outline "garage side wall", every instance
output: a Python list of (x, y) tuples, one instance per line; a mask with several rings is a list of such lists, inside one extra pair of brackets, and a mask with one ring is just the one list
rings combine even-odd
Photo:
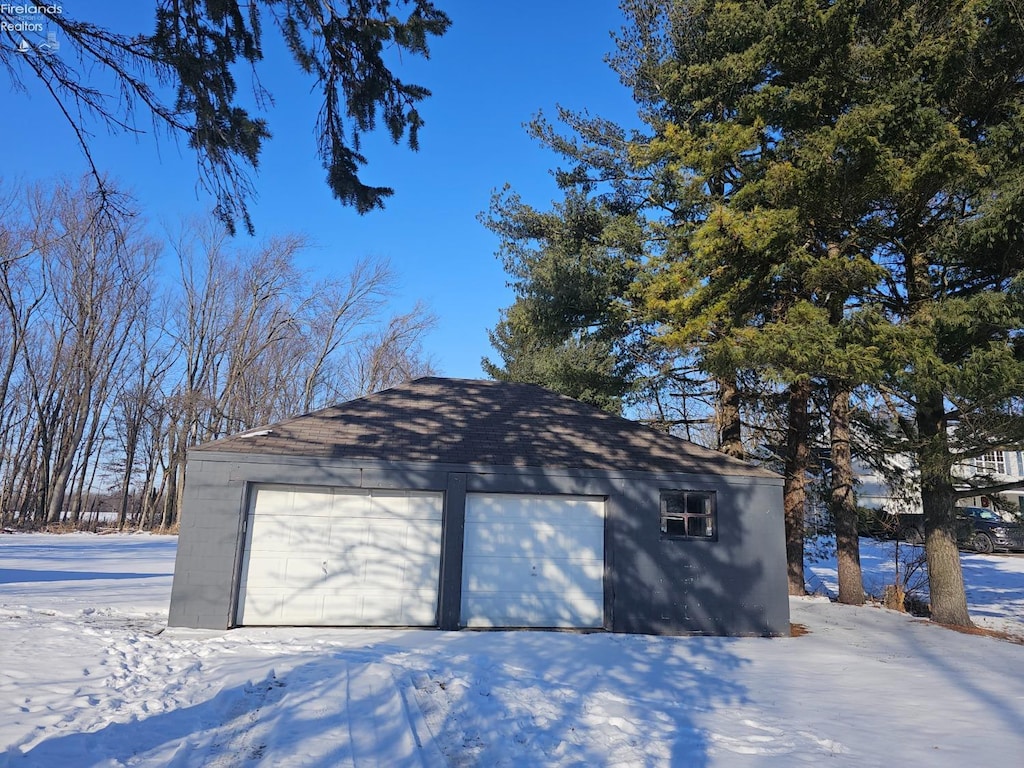
[(215, 461), (190, 461), (188, 465), (168, 620), (169, 626), (215, 629), (225, 629), (230, 626), (239, 547), (242, 540), (242, 525), (246, 486), (244, 482), (230, 480), (232, 464)]
[[(789, 635), (789, 618), (781, 481), (733, 477), (726, 480), (704, 477), (666, 476), (653, 478), (647, 483), (625, 482), (614, 497), (610, 518), (613, 530), (615, 568), (611, 574), (615, 631), (650, 634)], [(669, 537), (662, 532), (660, 505), (662, 491), (702, 491), (715, 494), (717, 536), (710, 540)]]

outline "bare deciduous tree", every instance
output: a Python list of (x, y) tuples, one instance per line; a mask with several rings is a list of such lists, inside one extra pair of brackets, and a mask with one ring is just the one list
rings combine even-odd
[[(24, 428), (15, 431), (19, 453), (30, 457), (19, 465), (9, 462), (3, 468), (4, 498), (16, 502), (23, 516), (31, 509), (34, 519), (48, 523), (59, 523), (67, 512), (75, 523), (81, 511), (81, 492), (73, 493), (74, 480), (81, 489), (94, 474), (91, 463), (101, 444), (106, 405), (123, 361), (133, 326), (147, 304), (144, 288), (154, 266), (156, 245), (143, 234), (126, 201), (115, 207), (123, 213), (113, 216), (87, 185), (63, 181), (51, 189), (36, 186), (24, 190), (25, 214), (4, 234), (3, 298), (13, 337), (4, 362), (8, 369), (3, 402), (4, 419), (18, 421)], [(9, 390), (14, 383), (18, 398)]]
[(186, 451), (197, 444), (434, 371), (421, 346), (435, 320), (423, 305), (380, 322), (396, 277), (384, 261), (359, 260), (347, 274), (314, 280), (297, 265), (306, 240), (293, 235), (269, 239), (248, 251), (237, 248), (217, 221), (190, 221), (172, 245), (176, 278), (162, 288), (156, 282), (159, 245), (146, 235), (127, 197), (109, 206), (110, 184), (101, 196), (88, 185), (63, 182), (52, 188), (34, 188), (28, 205), (0, 225), (0, 362), (0, 499), (4, 522), (27, 526), (96, 522), (100, 503), (115, 513), (118, 527), (173, 527), (184, 493)]
[(435, 373), (433, 362), (423, 353), (423, 339), (436, 325), (436, 317), (420, 302), (409, 312), (392, 316), (385, 325), (364, 335), (347, 357), (345, 364), (345, 396), (357, 397), (390, 387), (408, 379)]

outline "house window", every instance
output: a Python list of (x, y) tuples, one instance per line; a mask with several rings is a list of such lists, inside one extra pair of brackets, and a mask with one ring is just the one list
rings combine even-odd
[(1005, 466), (1004, 455), (1002, 451), (990, 451), (983, 454), (976, 459), (976, 468), (979, 472), (983, 472), (999, 474), (1005, 474)]
[(660, 503), (661, 533), (663, 538), (709, 539), (717, 541), (716, 505), (714, 492), (702, 491), (662, 490)]

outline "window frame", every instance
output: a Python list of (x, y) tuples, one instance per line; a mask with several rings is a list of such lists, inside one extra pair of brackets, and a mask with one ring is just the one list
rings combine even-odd
[(1001, 450), (987, 451), (976, 458), (975, 463), (976, 471), (983, 472), (989, 472), (997, 474), (1006, 474), (1006, 460), (1005, 453)]
[[(659, 490), (659, 532), (661, 540), (698, 541), (718, 542), (719, 538), (717, 492), (713, 490), (688, 488), (664, 488)], [(688, 507), (687, 500), (692, 496), (707, 499), (708, 512), (694, 513), (686, 511)], [(690, 533), (692, 520), (704, 520), (709, 522), (711, 535), (697, 535)], [(668, 504), (671, 497), (681, 498), (683, 512), (669, 512)], [(668, 522), (672, 520), (682, 523), (683, 532), (670, 532)]]

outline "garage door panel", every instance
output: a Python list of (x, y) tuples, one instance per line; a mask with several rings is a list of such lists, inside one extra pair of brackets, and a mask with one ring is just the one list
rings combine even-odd
[(251, 624), (278, 625), (307, 621), (323, 610), (324, 596), (316, 592), (296, 594), (291, 590), (279, 586), (255, 591), (243, 590), (239, 597), (246, 601), (246, 613)]
[(367, 497), (352, 499), (339, 496), (334, 503), (332, 511), (332, 520), (342, 519), (353, 522), (355, 524), (361, 523), (365, 525), (367, 521), (378, 519), (391, 519), (395, 516), (387, 514), (378, 508), (373, 508), (373, 500)]
[(396, 584), (404, 591), (417, 589), (417, 585), (434, 576), (435, 570), (431, 563), (382, 563), (369, 561), (362, 564), (360, 578), (367, 590), (375, 590), (385, 594), (389, 590), (394, 591)]
[(294, 502), (294, 491), (285, 489), (261, 489), (259, 492), (260, 512), (271, 516), (276, 513), (291, 513)]
[(475, 520), (471, 523), (467, 522), (467, 528), (474, 528), (467, 535), (467, 545), (464, 551), (471, 556), (556, 558), (572, 551), (583, 558), (599, 558), (603, 550), (604, 532), (603, 527), (575, 526), (568, 530), (564, 527), (547, 521), (533, 523), (521, 522), (504, 522), (482, 523)]
[(441, 530), (439, 525), (433, 524), (427, 525), (411, 524), (406, 527), (402, 540), (402, 545), (410, 555), (421, 556), (432, 556), (441, 550)]
[(242, 585), (252, 587), (274, 587), (282, 583), (286, 576), (287, 560), (286, 556), (276, 557), (265, 556), (260, 559), (259, 568), (250, 568), (247, 562), (242, 575)]
[(428, 520), (441, 522), (442, 512), (438, 494), (410, 495), (404, 492), (375, 492), (371, 495), (359, 496), (339, 490), (334, 496), (332, 514), (334, 518), (342, 517), (353, 520), (364, 519), (391, 520)]
[(322, 584), (315, 590), (331, 597), (332, 601), (341, 603), (353, 596), (360, 596), (373, 589), (373, 585), (368, 583), (363, 572), (363, 567), (359, 565), (347, 570), (339, 570), (332, 573), (327, 577), (323, 579)]
[(309, 492), (260, 487), (254, 494), (239, 597), (238, 622), (242, 624), (317, 625), (432, 625), (436, 623), (441, 533), (441, 495), (391, 491), (378, 495), (374, 492), (318, 489)]
[(392, 592), (380, 592), (362, 595), (363, 604), (360, 609), (363, 620), (370, 624), (384, 623), (393, 617), (399, 617), (399, 621), (405, 619), (402, 609), (402, 597)]
[(297, 590), (316, 589), (330, 577), (327, 561), (320, 557), (310, 557), (292, 556), (287, 558), (284, 576), (284, 583)]
[(416, 560), (425, 559), (433, 563), (437, 558), (440, 548), (441, 537), (438, 524), (419, 525), (402, 521), (382, 521), (371, 525), (365, 525), (358, 529), (349, 529), (347, 536), (333, 530), (331, 537), (335, 551), (345, 551), (354, 557), (363, 558), (367, 557), (388, 558), (400, 557), (404, 560)]
[[(428, 524), (419, 527), (413, 522), (388, 518), (381, 518), (366, 522), (367, 539), (367, 545), (379, 548), (383, 551), (404, 547), (407, 538), (416, 538), (424, 536), (434, 525)], [(409, 530), (413, 532), (409, 537)]]
[(283, 589), (282, 585), (287, 585), (288, 590), (298, 595), (306, 590), (316, 588), (326, 578), (322, 568), (323, 561), (319, 558), (290, 557), (283, 554), (281, 556), (261, 558), (258, 568), (251, 568), (243, 576), (245, 585), (251, 590), (263, 588)]
[(285, 553), (299, 551), (311, 554), (326, 550), (330, 537), (329, 518), (291, 515), (284, 514), (261, 515), (258, 524), (254, 525), (253, 516), (249, 516), (247, 525), (251, 533), (247, 546), (247, 551), (259, 553)]
[(285, 548), (291, 533), (287, 523), (287, 515), (264, 515), (259, 526), (252, 526), (252, 515), (250, 514), (247, 524), (249, 535), (247, 543), (247, 549), (255, 551), (262, 551), (269, 552), (280, 551)]
[(428, 609), (426, 601), (423, 596), (418, 596), (412, 597), (406, 596), (403, 601), (402, 610), (403, 624), (411, 626), (424, 626), (436, 623), (436, 613), (434, 609)]
[(292, 497), (292, 506), (290, 513), (294, 515), (327, 518), (331, 517), (334, 494), (330, 492), (293, 492)]
[(313, 516), (306, 514), (296, 514), (277, 520), (274, 527), (278, 530), (284, 529), (287, 533), (281, 537), (278, 545), (292, 551), (297, 550), (311, 552), (319, 552), (330, 539), (331, 527), (331, 519), (327, 516)]
[(569, 607), (560, 595), (533, 595), (518, 593), (493, 595), (475, 595), (471, 597), (466, 607), (471, 614), (477, 617), (472, 626), (481, 628), (496, 627), (515, 627), (534, 626), (532, 623), (538, 615), (549, 617), (545, 626), (559, 628), (596, 628), (601, 626), (603, 621), (603, 609), (600, 601), (591, 601)]
[(240, 590), (239, 599), (240, 605), (244, 604), (247, 618), (254, 623), (267, 623), (272, 624), (277, 623), (276, 618), (280, 614), (282, 595), (276, 592), (271, 588), (263, 590), (251, 591), (244, 585)]
[(482, 497), (473, 495), (472, 500), (474, 520), (486, 524), (502, 522), (511, 523), (529, 523), (552, 522), (571, 519), (574, 526), (590, 525), (603, 528), (603, 506), (591, 499), (551, 496), (510, 495)]
[(245, 601), (247, 618), (250, 624), (277, 625), (289, 623), (311, 622), (322, 613), (324, 598), (323, 593), (311, 592), (296, 594), (291, 590), (279, 587), (273, 587), (253, 592), (243, 589), (239, 598)]
[(279, 588), (275, 590), (261, 590), (258, 596), (241, 595), (247, 600), (246, 615), (250, 624), (343, 626), (348, 625), (429, 625), (435, 621), (435, 610), (429, 605), (433, 592), (426, 590), (397, 596), (394, 591), (354, 593), (350, 592), (316, 591), (296, 595), (285, 589)]
[(514, 558), (466, 558), (463, 565), (470, 575), (466, 581), (472, 592), (514, 592), (522, 585), (528, 584), (532, 579), (537, 585), (530, 588), (532, 593), (549, 592), (556, 594), (571, 591), (589, 594), (603, 594), (603, 588), (599, 589), (594, 584), (600, 585), (603, 577), (603, 564), (591, 559), (564, 559), (538, 561)]
[(597, 628), (603, 626), (604, 596), (604, 499), (585, 497), (468, 494), (463, 555), (462, 625), (474, 627), (512, 626)]
[(435, 620), (434, 610), (428, 606), (430, 593), (412, 593), (404, 595), (397, 595), (392, 591), (379, 593), (348, 594), (342, 599), (328, 600), (323, 611), (322, 624), (340, 626), (357, 624), (364, 625), (391, 625), (395, 624), (417, 626), (432, 624)]
[(407, 499), (408, 503), (408, 519), (413, 520), (423, 520), (440, 521), (442, 517), (442, 508), (435, 503), (435, 499), (428, 497), (416, 496), (412, 496)]
[(389, 496), (381, 494), (373, 497), (368, 510), (371, 515), (384, 518), (405, 520), (413, 517), (413, 510), (407, 497), (401, 496)]
[(324, 539), (327, 544), (327, 550), (331, 552), (340, 552), (345, 551), (354, 546), (365, 545), (369, 539), (369, 527), (365, 519), (344, 519), (332, 518), (328, 533)]

